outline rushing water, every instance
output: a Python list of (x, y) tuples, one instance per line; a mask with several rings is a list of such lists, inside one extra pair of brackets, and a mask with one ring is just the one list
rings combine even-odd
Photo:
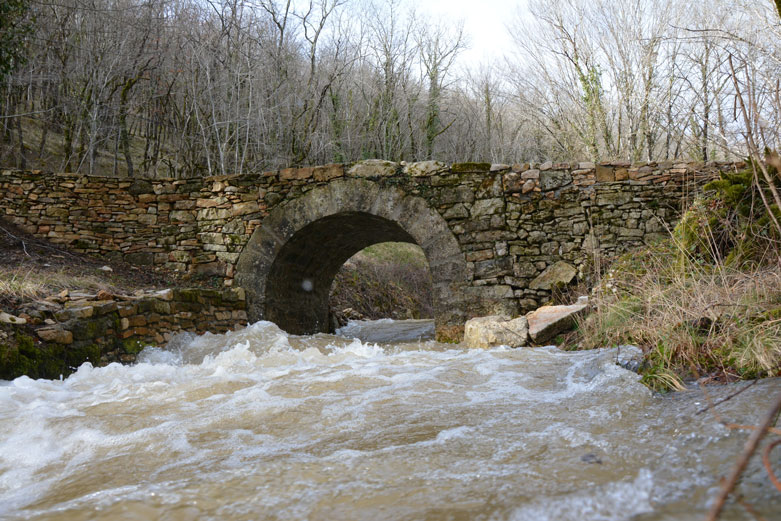
[[(706, 403), (701, 390), (660, 397), (643, 388), (635, 374), (616, 365), (617, 350), (565, 353), (553, 348), (471, 350), (430, 341), (431, 322), (351, 324), (340, 334), (362, 336), (367, 342), (327, 335), (292, 337), (265, 321), (231, 334), (181, 338), (166, 350), (147, 348), (136, 366), (83, 367), (64, 381), (20, 379), (0, 383), (0, 519), (156, 519), (473, 520), (620, 520), (701, 519), (718, 488), (718, 477), (729, 471), (748, 434), (719, 426), (711, 413), (696, 414)], [(781, 380), (765, 380), (716, 407), (725, 420), (746, 424), (758, 423), (771, 396), (781, 391)], [(781, 498), (755, 457), (737, 491), (767, 519), (781, 519)], [(723, 519), (752, 519), (742, 507), (732, 504)], [(713, 401), (729, 395), (737, 386), (709, 388)], [(388, 343), (394, 333), (408, 342)]]

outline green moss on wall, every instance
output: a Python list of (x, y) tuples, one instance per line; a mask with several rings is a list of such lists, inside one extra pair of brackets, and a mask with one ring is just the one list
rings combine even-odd
[(463, 163), (454, 163), (451, 167), (451, 172), (455, 173), (478, 172), (489, 172), (491, 167), (491, 163), (465, 162)]
[(0, 379), (11, 380), (20, 376), (26, 375), (32, 378), (57, 378), (61, 375), (67, 376), (71, 371), (67, 368), (65, 360), (65, 347), (58, 344), (44, 344), (36, 345), (32, 337), (18, 330), (14, 334), (12, 341), (0, 344)]

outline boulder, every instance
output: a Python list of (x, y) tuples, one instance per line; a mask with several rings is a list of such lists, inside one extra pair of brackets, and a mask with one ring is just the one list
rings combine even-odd
[(540, 290), (550, 290), (558, 286), (562, 285), (566, 286), (577, 276), (577, 269), (570, 264), (564, 261), (558, 261), (544, 270), (545, 271), (529, 283), (529, 289)]
[(541, 345), (551, 341), (559, 334), (572, 329), (575, 325), (575, 319), (586, 310), (587, 305), (583, 304), (576, 304), (573, 305), (543, 306), (534, 311), (527, 314), (526, 317), (528, 324), (529, 335), (534, 343)]
[(512, 319), (504, 315), (493, 315), (473, 318), (466, 322), (464, 334), (464, 344), (471, 348), (488, 348), (503, 345), (514, 347), (522, 347), (528, 345), (528, 325), (525, 316)]

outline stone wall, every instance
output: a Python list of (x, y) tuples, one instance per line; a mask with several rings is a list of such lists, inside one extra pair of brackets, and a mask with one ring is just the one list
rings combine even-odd
[(371, 160), (351, 165), (331, 165), (234, 176), (178, 180), (132, 180), (64, 174), (7, 170), (0, 172), (0, 190), (4, 193), (0, 214), (28, 232), (86, 253), (118, 257), (132, 263), (216, 275), (232, 286), (238, 257), (255, 229), (277, 207), (337, 178), (365, 179), (421, 198), (445, 219), (467, 262), (467, 284), (474, 289), (476, 300), (488, 304), (472, 312), (520, 312), (534, 307), (549, 296), (549, 291), (532, 283), (545, 269), (561, 259), (581, 267), (593, 251), (608, 256), (665, 233), (703, 182), (742, 165), (729, 163), (579, 163), (496, 165), (480, 163), (446, 164), (434, 161), (408, 164)]
[(143, 347), (150, 345), (161, 346), (177, 333), (184, 332), (203, 333), (207, 331), (219, 333), (242, 327), (247, 323), (245, 294), (241, 288), (231, 288), (222, 291), (203, 289), (173, 289), (134, 295), (110, 295), (104, 292), (96, 294), (64, 293), (43, 300), (27, 303), (0, 324), (0, 379), (11, 379), (24, 374), (34, 377), (56, 378), (60, 375), (66, 376), (86, 360), (97, 366), (113, 362), (132, 363)]

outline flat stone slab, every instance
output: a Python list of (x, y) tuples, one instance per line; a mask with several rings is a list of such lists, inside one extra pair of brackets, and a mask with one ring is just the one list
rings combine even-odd
[(527, 314), (526, 318), (528, 322), (529, 335), (534, 342), (539, 345), (549, 342), (559, 334), (573, 328), (575, 324), (575, 318), (586, 311), (587, 306), (584, 304), (574, 304), (576, 305), (543, 306), (534, 311)]
[(570, 264), (564, 261), (558, 261), (547, 268), (529, 284), (529, 289), (542, 290), (550, 290), (554, 287), (560, 285), (567, 285), (577, 276), (577, 269)]
[(520, 317), (513, 319), (503, 315), (493, 315), (482, 317), (477, 317), (465, 322), (464, 343), (469, 348), (487, 348), (505, 345), (512, 347), (525, 347), (528, 343), (528, 325), (526, 317)]

